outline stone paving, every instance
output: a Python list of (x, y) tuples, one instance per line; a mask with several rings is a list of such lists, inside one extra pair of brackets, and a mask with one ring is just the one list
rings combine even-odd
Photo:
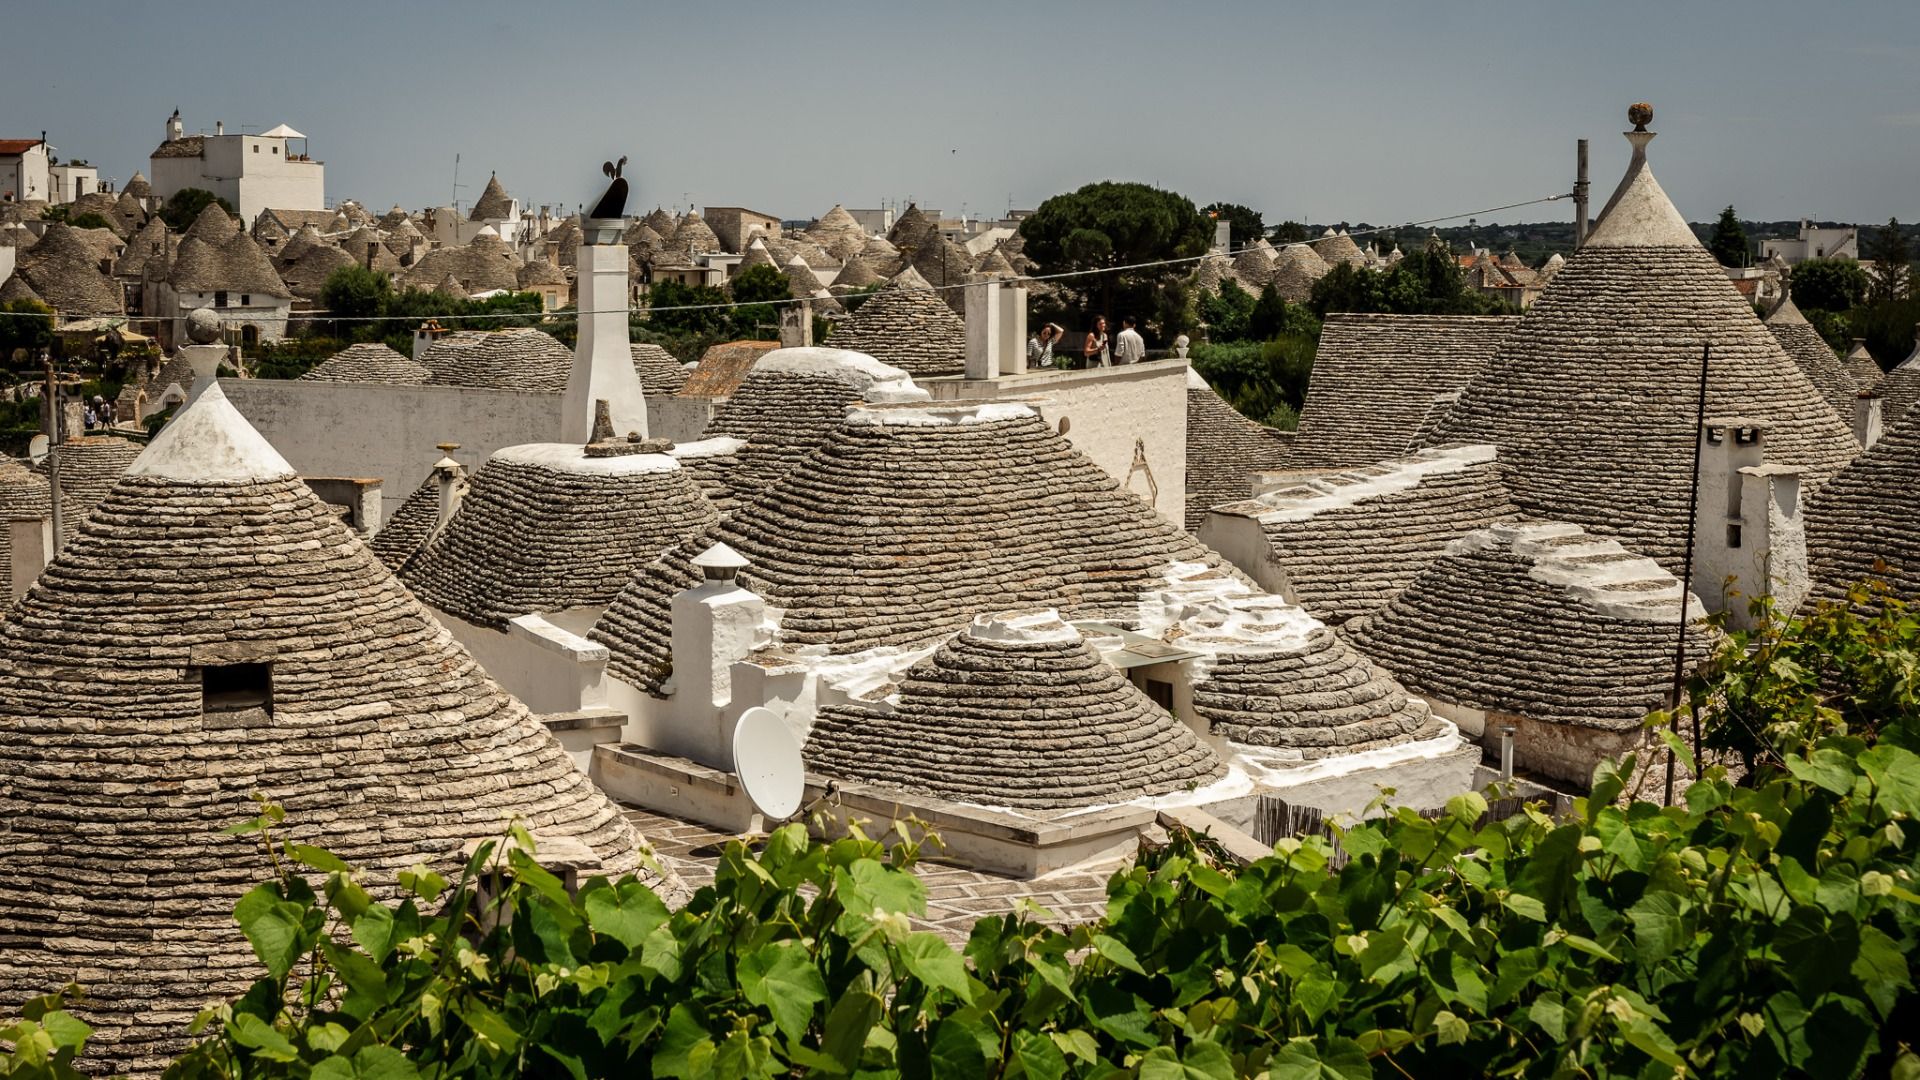
[[(963, 944), (977, 919), (1009, 912), (1017, 898), (1025, 897), (1053, 912), (1060, 924), (1071, 925), (1096, 918), (1105, 910), (1107, 878), (1125, 862), (1118, 858), (1023, 881), (930, 861), (920, 862), (914, 869), (928, 889), (928, 917), (915, 922), (954, 943)], [(720, 850), (731, 836), (706, 827), (630, 807), (624, 811), (636, 830), (651, 843), (663, 864), (678, 873), (689, 888), (696, 890), (711, 883)]]

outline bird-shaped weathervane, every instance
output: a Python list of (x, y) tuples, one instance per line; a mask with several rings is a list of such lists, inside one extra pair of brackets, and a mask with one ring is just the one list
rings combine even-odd
[(610, 161), (603, 164), (603, 172), (612, 179), (607, 189), (595, 205), (589, 216), (596, 219), (615, 219), (623, 216), (628, 193), (628, 183), (621, 174), (629, 158), (623, 155), (617, 162)]

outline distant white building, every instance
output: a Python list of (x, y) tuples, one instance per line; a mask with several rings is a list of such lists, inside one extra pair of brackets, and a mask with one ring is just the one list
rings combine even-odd
[(52, 195), (49, 201), (57, 205), (77, 201), (81, 196), (100, 192), (97, 169), (84, 161), (55, 164), (50, 166), (49, 171)]
[(1762, 240), (1762, 261), (1778, 256), (1790, 266), (1811, 258), (1841, 258), (1857, 260), (1859, 256), (1858, 229), (1854, 227), (1822, 228), (1813, 227), (1807, 219), (1801, 219), (1797, 238), (1782, 238)]
[[(209, 190), (233, 206), (242, 221), (254, 221), (264, 209), (317, 210), (325, 209), (324, 163), (312, 160), (305, 150), (305, 135), (283, 124), (260, 134), (225, 134), (223, 123), (216, 122), (214, 134), (186, 135), (177, 109), (167, 122), (167, 139), (150, 155), (150, 183), (154, 194), (163, 200), (186, 188)], [(289, 144), (296, 139), (302, 144), (297, 150)]]
[(47, 145), (43, 139), (0, 139), (0, 201), (52, 201), (50, 169)]

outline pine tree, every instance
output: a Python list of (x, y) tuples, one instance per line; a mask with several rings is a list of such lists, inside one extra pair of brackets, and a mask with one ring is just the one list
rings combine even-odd
[(1715, 225), (1708, 244), (1708, 249), (1723, 266), (1733, 267), (1749, 265), (1750, 253), (1747, 235), (1736, 217), (1734, 206), (1728, 205), (1721, 213)]
[(1912, 252), (1897, 220), (1891, 218), (1886, 227), (1879, 231), (1871, 247), (1872, 267), (1870, 273), (1869, 298), (1876, 301), (1888, 301), (1904, 299), (1912, 293)]

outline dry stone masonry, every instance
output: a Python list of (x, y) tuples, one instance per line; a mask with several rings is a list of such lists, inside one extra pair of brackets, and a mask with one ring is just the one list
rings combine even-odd
[(1279, 468), (1287, 454), (1289, 435), (1245, 418), (1214, 391), (1198, 373), (1189, 368), (1186, 415), (1186, 527), (1196, 533), (1211, 507), (1248, 498), (1252, 491), (1250, 473)]
[(357, 343), (346, 348), (302, 375), (302, 380), (347, 383), (397, 385), (423, 385), (431, 379), (432, 370), (381, 343)]

